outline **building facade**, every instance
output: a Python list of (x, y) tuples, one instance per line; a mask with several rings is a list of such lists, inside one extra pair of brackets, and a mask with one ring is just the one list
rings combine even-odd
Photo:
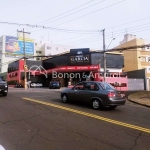
[[(124, 65), (123, 72), (129, 73), (130, 75), (130, 72), (135, 72), (134, 74), (132, 73), (132, 78), (135, 78), (135, 80), (137, 76), (136, 74), (139, 69), (139, 71), (145, 69), (145, 74), (144, 72), (143, 76), (144, 77), (140, 76), (144, 81), (144, 82), (146, 85), (145, 90), (150, 90), (150, 45), (149, 47), (128, 49), (122, 51), (110, 52), (113, 53), (117, 53), (121, 55), (123, 55), (124, 59)], [(138, 38), (134, 35), (130, 34), (126, 34), (124, 37), (123, 41), (121, 41), (119, 46), (115, 47), (116, 48), (118, 49), (130, 47), (134, 47), (146, 45), (150, 44), (150, 40), (149, 42), (141, 38)], [(130, 77), (131, 79), (131, 74)]]
[[(91, 53), (89, 49), (71, 49), (70, 52), (65, 53), (53, 56), (53, 57), (40, 61), (35, 61), (27, 60), (27, 64), (28, 68), (27, 73), (28, 81), (31, 81), (31, 84), (37, 85), (41, 85), (47, 87), (49, 86), (50, 81), (54, 80), (58, 80), (61, 82), (61, 86), (64, 87), (72, 86), (81, 81), (91, 80), (98, 81), (104, 81), (103, 73), (103, 69), (100, 67), (104, 65), (102, 64), (104, 63), (99, 63), (102, 58), (103, 54), (99, 52), (92, 52)], [(120, 55), (112, 54), (108, 54), (106, 58), (107, 60), (107, 68), (106, 81), (114, 86), (120, 90), (127, 90), (127, 77), (122, 75), (123, 57)], [(23, 84), (24, 82), (24, 72), (23, 65), (24, 67), (24, 62), (23, 60), (19, 60), (10, 64), (9, 63), (8, 70), (7, 80), (10, 85), (13, 81), (15, 84), (19, 83)], [(39, 71), (39, 67), (40, 65), (40, 69)]]
[(67, 52), (68, 51), (69, 53), (70, 49), (74, 48), (76, 47), (71, 46), (67, 46), (63, 45), (55, 44), (49, 41), (42, 41), (40, 42), (35, 42), (35, 48), (36, 56), (39, 56), (39, 57), (36, 58), (36, 60), (40, 60), (44, 58), (45, 57), (41, 57), (40, 59), (40, 56), (46, 56), (57, 55), (61, 53)]

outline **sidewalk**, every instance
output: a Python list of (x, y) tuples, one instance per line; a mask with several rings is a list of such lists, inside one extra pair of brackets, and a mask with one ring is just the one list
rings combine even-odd
[(148, 107), (150, 108), (150, 91), (142, 91), (144, 92), (139, 92), (131, 94), (128, 96), (128, 100), (130, 100), (130, 101), (138, 104), (143, 106)]

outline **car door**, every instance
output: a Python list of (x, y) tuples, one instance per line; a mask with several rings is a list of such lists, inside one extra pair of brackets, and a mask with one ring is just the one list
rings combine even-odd
[(80, 83), (78, 84), (71, 90), (70, 95), (70, 96), (72, 100), (81, 101), (82, 99), (82, 91), (84, 91), (84, 83)]
[(91, 100), (93, 97), (97, 97), (98, 96), (97, 92), (99, 89), (97, 84), (93, 82), (86, 82), (85, 86), (84, 95), (83, 93), (84, 101), (84, 102), (91, 103)]

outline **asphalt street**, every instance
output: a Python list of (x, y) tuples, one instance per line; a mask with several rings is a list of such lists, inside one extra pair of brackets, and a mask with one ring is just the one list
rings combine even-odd
[(107, 108), (102, 110), (94, 110), (88, 105), (81, 103), (72, 103), (62, 104), (60, 97), (60, 90), (46, 89), (26, 89), (28, 90), (21, 89), (9, 88), (9, 93), (7, 97), (0, 96), (0, 144), (7, 150), (150, 150), (150, 108), (138, 105), (128, 101), (127, 100), (126, 105), (118, 107), (114, 110), (111, 110)]

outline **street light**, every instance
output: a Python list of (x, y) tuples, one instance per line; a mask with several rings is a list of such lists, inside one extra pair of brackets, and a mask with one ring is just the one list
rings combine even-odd
[(113, 40), (115, 40), (115, 38), (112, 38), (112, 39), (108, 46), (106, 50), (107, 51), (109, 47)]
[[(106, 53), (105, 40), (105, 29), (104, 29), (101, 31), (103, 35), (103, 60), (104, 74), (104, 82), (106, 82)], [(112, 41), (116, 39), (114, 38), (113, 38), (107, 48), (108, 51), (108, 48), (112, 42)]]

